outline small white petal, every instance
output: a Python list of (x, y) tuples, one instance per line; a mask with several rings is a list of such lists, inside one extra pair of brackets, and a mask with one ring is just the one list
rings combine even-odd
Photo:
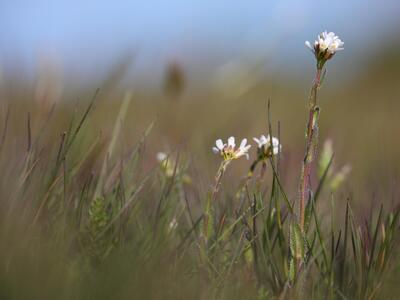
[(263, 141), (261, 139), (253, 138), (253, 140), (257, 143), (257, 147), (260, 148), (264, 145)]
[(248, 145), (242, 148), (243, 150), (243, 151), (247, 152), (251, 147), (251, 145)]
[(245, 147), (247, 143), (247, 139), (245, 137), (241, 142), (240, 146), (238, 147), (240, 148), (244, 148)]
[(220, 151), (221, 150), (216, 147), (213, 147), (212, 150), (215, 154), (219, 153)]
[(235, 138), (232, 136), (228, 138), (228, 146), (229, 146), (233, 148), (235, 147)]
[(246, 156), (248, 155), (248, 151), (251, 147), (251, 145), (244, 145), (243, 147), (239, 147), (238, 150), (235, 151), (235, 157), (238, 158), (242, 156)]
[(220, 150), (222, 150), (224, 148), (224, 144), (222, 140), (221, 139), (217, 139), (219, 140), (216, 140), (216, 147)]
[(313, 48), (310, 42), (308, 41), (306, 41), (305, 44), (310, 50), (313, 50)]

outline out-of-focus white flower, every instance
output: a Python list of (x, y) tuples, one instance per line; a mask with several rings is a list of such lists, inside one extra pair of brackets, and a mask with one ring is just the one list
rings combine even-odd
[(319, 34), (313, 45), (308, 41), (305, 42), (305, 44), (314, 54), (317, 60), (323, 60), (325, 61), (331, 58), (336, 52), (344, 49), (343, 46), (344, 44), (339, 37), (334, 34), (336, 33), (330, 32), (325, 31)]
[(162, 162), (168, 158), (168, 155), (166, 153), (162, 152), (158, 152), (156, 156), (158, 161), (161, 162)]
[(277, 155), (281, 150), (282, 146), (280, 144), (279, 140), (275, 137), (273, 137), (261, 135), (260, 138), (253, 138), (253, 139), (257, 144), (259, 151), (264, 156), (269, 157), (273, 155)]
[(157, 160), (159, 161), (162, 168), (164, 172), (167, 177), (172, 177), (174, 174), (174, 164), (166, 153), (162, 152), (158, 152), (156, 156)]
[(251, 145), (247, 145), (247, 139), (243, 139), (240, 144), (240, 145), (236, 150), (235, 148), (236, 146), (234, 137), (229, 137), (226, 145), (221, 139), (216, 140), (215, 146), (212, 148), (213, 152), (217, 154), (219, 153), (226, 161), (229, 160), (237, 159), (245, 155), (248, 160), (249, 155), (248, 152), (249, 148), (250, 150)]
[(181, 180), (182, 183), (187, 184), (191, 184), (192, 180), (190, 176), (185, 172), (185, 170), (180, 167), (177, 163), (171, 156), (163, 152), (159, 152), (155, 155), (160, 164), (162, 170), (166, 177), (171, 178), (175, 176), (175, 180)]

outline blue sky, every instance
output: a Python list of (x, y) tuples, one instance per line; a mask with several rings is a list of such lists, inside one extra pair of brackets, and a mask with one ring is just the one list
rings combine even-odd
[(134, 51), (137, 55), (138, 68), (145, 70), (152, 70), (172, 59), (178, 59), (188, 64), (208, 64), (212, 65), (243, 57), (273, 57), (274, 62), (294, 64), (304, 62), (309, 54), (301, 50), (294, 51), (298, 46), (302, 47), (305, 39), (314, 39), (319, 31), (327, 29), (337, 32), (345, 42), (345, 47), (348, 55), (362, 52), (366, 47), (376, 49), (388, 34), (399, 35), (397, 28), (400, 24), (400, 0), (387, 0), (309, 1), (303, 0), (295, 1), (281, 0), (267, 1), (211, 0), (195, 1), (162, 0), (154, 1), (116, 0), (112, 1), (76, 0), (65, 1), (55, 0), (0, 0), (0, 64), (6, 63), (11, 59), (31, 69), (39, 57), (45, 55), (53, 56), (63, 64), (66, 72), (99, 73), (126, 51)]

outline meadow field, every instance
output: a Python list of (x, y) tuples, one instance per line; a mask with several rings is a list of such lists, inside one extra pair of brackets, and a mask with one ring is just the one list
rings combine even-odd
[[(189, 80), (177, 64), (166, 70), (164, 84), (155, 88), (119, 83), (124, 76), (124, 67), (118, 64), (102, 82), (72, 87), (49, 75), (25, 80), (14, 74), (2, 73), (0, 85), (0, 299), (398, 299), (400, 292), (399, 222), (400, 196), (399, 53), (384, 48), (381, 52), (372, 54), (357, 74), (340, 81), (341, 69), (332, 68), (342, 52), (326, 63), (327, 73), (318, 93), (319, 124), (307, 185), (303, 225), (299, 219), (299, 187), (305, 148), (305, 134), (309, 108), (308, 99), (315, 72), (314, 61), (300, 75), (286, 76), (267, 72), (251, 83), (226, 81), (218, 87)], [(211, 152), (217, 139), (226, 140), (233, 135), (238, 146), (244, 137), (251, 146), (248, 161), (244, 156), (224, 163), (224, 158)], [(269, 140), (259, 150), (253, 139), (262, 135), (278, 137), (277, 155), (266, 152)], [(305, 51), (300, 44), (298, 51)]]

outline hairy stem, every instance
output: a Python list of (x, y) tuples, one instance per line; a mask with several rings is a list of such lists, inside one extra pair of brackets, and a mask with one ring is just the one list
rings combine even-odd
[(212, 191), (212, 195), (211, 198), (213, 201), (216, 200), (217, 195), (221, 184), (222, 178), (227, 166), (228, 165), (230, 161), (228, 160), (226, 161), (222, 161), (216, 175), (215, 179), (215, 183)]
[(211, 234), (213, 217), (214, 212), (213, 211), (214, 201), (216, 201), (217, 196), (222, 180), (222, 178), (225, 172), (227, 165), (231, 162), (228, 160), (227, 160), (222, 161), (218, 170), (215, 178), (215, 182), (210, 195), (208, 197), (206, 205), (205, 212), (203, 218), (204, 232), (204, 236), (203, 236), (205, 244), (206, 246)]
[(310, 93), (309, 100), (309, 117), (307, 125), (306, 138), (306, 150), (302, 165), (300, 180), (300, 190), (299, 213), (299, 223), (301, 231), (304, 232), (305, 210), (305, 203), (306, 199), (309, 194), (309, 181), (311, 169), (311, 165), (313, 160), (314, 152), (317, 144), (316, 137), (318, 126), (317, 122), (318, 122), (319, 107), (317, 105), (317, 92), (320, 85), (321, 80), (322, 68), (318, 66), (312, 88)]

